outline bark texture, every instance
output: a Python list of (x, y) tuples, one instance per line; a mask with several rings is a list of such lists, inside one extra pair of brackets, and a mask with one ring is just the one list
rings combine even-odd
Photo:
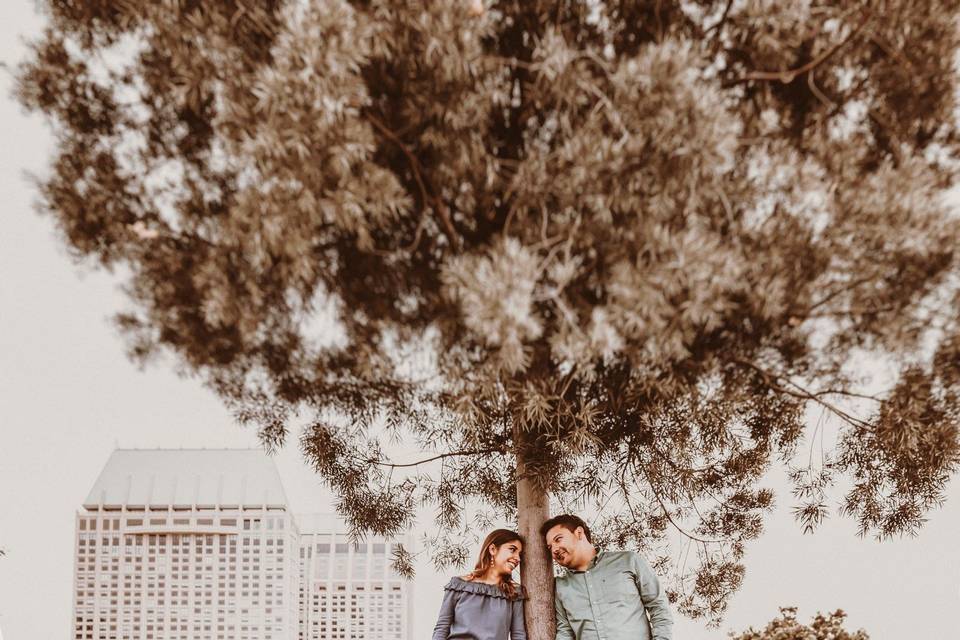
[(539, 526), (550, 517), (548, 495), (535, 476), (527, 473), (522, 454), (518, 454), (517, 469), (519, 479), (517, 485), (518, 531), (524, 537), (524, 559), (521, 565), (521, 581), (528, 594), (528, 599), (525, 604), (525, 619), (528, 640), (554, 640), (555, 634), (554, 607), (553, 603), (554, 583), (552, 564), (544, 540), (539, 533)]

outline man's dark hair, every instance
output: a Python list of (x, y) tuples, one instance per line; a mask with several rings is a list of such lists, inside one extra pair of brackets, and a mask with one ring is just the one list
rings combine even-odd
[(572, 532), (578, 527), (582, 527), (587, 541), (592, 543), (590, 530), (587, 524), (578, 516), (569, 514), (560, 514), (549, 519), (541, 525), (539, 532), (542, 537), (546, 536), (547, 532), (554, 527), (560, 525)]

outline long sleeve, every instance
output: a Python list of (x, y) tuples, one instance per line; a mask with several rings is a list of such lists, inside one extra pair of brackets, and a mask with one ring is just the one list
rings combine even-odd
[(633, 554), (635, 566), (636, 583), (645, 609), (649, 617), (653, 640), (672, 640), (672, 628), (673, 622), (666, 593), (661, 586), (659, 580), (646, 560), (637, 554)]
[(432, 640), (448, 640), (450, 629), (454, 619), (454, 614), (456, 602), (456, 592), (449, 590), (445, 590), (443, 599), (437, 621), (432, 636)]
[(575, 640), (575, 636), (568, 619), (566, 611), (560, 599), (559, 594), (555, 595), (555, 604), (556, 640)]
[(513, 600), (512, 607), (512, 616), (510, 632), (510, 636), (511, 640), (527, 640), (525, 627), (523, 599)]

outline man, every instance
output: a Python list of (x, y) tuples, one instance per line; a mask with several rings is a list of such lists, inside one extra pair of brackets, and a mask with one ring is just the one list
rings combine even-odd
[(557, 578), (555, 599), (556, 617), (556, 640), (672, 640), (672, 619), (666, 595), (650, 566), (639, 554), (628, 551), (598, 551), (592, 543), (589, 528), (578, 516), (564, 514), (553, 517), (542, 525), (540, 530), (555, 561), (567, 569), (566, 575)]

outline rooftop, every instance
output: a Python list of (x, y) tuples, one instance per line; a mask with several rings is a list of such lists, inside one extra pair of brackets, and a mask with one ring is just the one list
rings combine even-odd
[(217, 506), (261, 506), (286, 507), (288, 502), (274, 462), (265, 452), (259, 449), (116, 449), (109, 458), (83, 504), (85, 507), (134, 505), (141, 506), (189, 506), (194, 505)]

